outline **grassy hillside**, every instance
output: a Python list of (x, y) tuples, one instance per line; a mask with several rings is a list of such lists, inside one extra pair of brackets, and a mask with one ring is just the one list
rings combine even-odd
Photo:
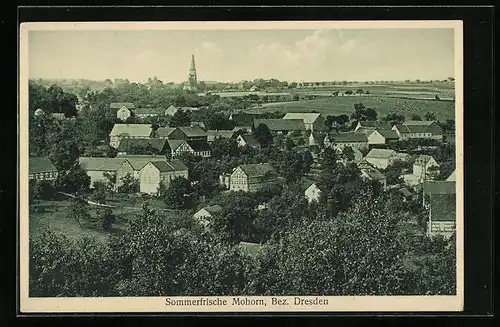
[(255, 108), (250, 111), (257, 112), (272, 112), (276, 111), (289, 112), (310, 112), (315, 111), (327, 115), (351, 114), (354, 110), (354, 104), (359, 102), (363, 103), (366, 107), (373, 108), (378, 112), (379, 116), (384, 116), (390, 112), (396, 112), (405, 115), (409, 119), (411, 114), (417, 114), (423, 117), (426, 112), (430, 111), (434, 112), (439, 120), (451, 119), (455, 118), (455, 101), (412, 99), (408, 99), (386, 96), (376, 96), (364, 95), (362, 96), (344, 96), (323, 98), (285, 103), (266, 104), (259, 108)]

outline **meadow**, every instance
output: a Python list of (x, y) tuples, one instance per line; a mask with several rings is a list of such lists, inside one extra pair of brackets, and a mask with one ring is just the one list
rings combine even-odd
[(360, 96), (348, 96), (326, 97), (318, 98), (314, 100), (304, 100), (292, 102), (280, 103), (272, 103), (264, 104), (260, 107), (254, 107), (248, 112), (271, 112), (280, 111), (285, 113), (292, 112), (317, 112), (326, 115), (335, 115), (346, 114), (350, 115), (354, 110), (354, 104), (359, 103), (363, 103), (366, 107), (375, 109), (381, 118), (389, 113), (396, 113), (403, 114), (408, 120), (413, 113), (423, 117), (427, 111), (434, 112), (438, 120), (455, 119), (455, 102), (446, 100), (432, 100), (391, 96), (369, 95), (362, 95)]

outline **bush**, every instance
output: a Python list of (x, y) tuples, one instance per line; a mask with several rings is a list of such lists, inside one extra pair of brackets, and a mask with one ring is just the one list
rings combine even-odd
[(36, 181), (30, 182), (30, 191), (32, 198), (38, 200), (38, 199), (45, 200), (52, 200), (55, 198), (56, 192), (54, 185), (51, 182), (43, 180), (38, 180)]

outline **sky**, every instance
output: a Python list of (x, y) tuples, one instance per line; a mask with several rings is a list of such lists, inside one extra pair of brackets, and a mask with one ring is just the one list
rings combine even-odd
[(127, 78), (132, 82), (143, 82), (155, 77), (165, 82), (182, 82), (187, 80), (192, 53), (195, 57), (198, 81), (238, 81), (258, 78), (294, 81), (347, 81), (438, 79), (454, 77), (454, 32), (452, 28), (420, 29), (369, 29), (273, 30), (139, 30), (115, 31), (111, 30), (95, 31), (30, 31), (28, 36), (29, 78), (54, 78), (102, 80), (106, 79)]

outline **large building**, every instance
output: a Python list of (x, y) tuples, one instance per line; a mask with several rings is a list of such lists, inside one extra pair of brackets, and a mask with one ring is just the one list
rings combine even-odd
[(157, 195), (160, 188), (160, 183), (168, 188), (172, 180), (179, 177), (188, 178), (188, 168), (181, 160), (174, 160), (167, 161), (160, 161), (148, 162), (141, 170), (139, 174), (140, 178), (140, 192), (153, 195)]
[(190, 68), (188, 77), (188, 81), (184, 84), (184, 89), (194, 91), (196, 91), (198, 87), (197, 76), (194, 55), (192, 55)]
[(404, 140), (416, 138), (423, 138), (439, 140), (443, 140), (443, 132), (440, 126), (434, 121), (408, 121), (401, 124), (395, 124), (392, 128), (398, 135), (401, 140)]
[(423, 204), (429, 211), (427, 226), (427, 235), (442, 235), (446, 237), (450, 236), (455, 232), (456, 224), (456, 183), (447, 181), (432, 181), (424, 183), (424, 187)]
[(277, 173), (271, 165), (267, 163), (260, 164), (250, 164), (238, 166), (232, 173), (230, 177), (230, 190), (233, 191), (256, 192), (266, 186), (275, 183), (277, 180)]
[(328, 130), (326, 125), (324, 117), (319, 113), (287, 113), (282, 119), (302, 119), (306, 128), (304, 129), (319, 132)]
[(58, 176), (58, 171), (51, 161), (51, 160), (45, 157), (30, 157), (29, 160), (29, 180), (44, 180), (55, 181)]
[(109, 145), (114, 148), (118, 148), (121, 140), (126, 138), (131, 139), (147, 139), (151, 138), (153, 131), (151, 124), (115, 124), (109, 135)]

